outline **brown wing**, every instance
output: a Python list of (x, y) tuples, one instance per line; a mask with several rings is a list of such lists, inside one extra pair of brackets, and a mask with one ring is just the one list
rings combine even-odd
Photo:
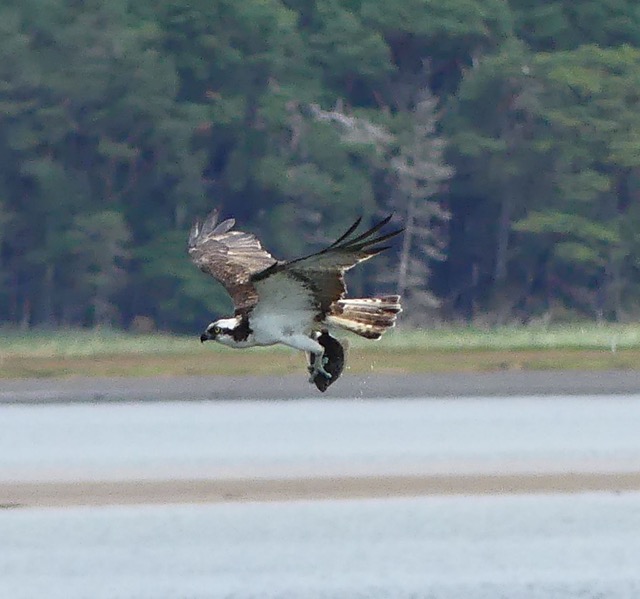
[(188, 246), (188, 250), (192, 260), (201, 270), (217, 279), (225, 288), (233, 300), (236, 312), (242, 312), (253, 307), (258, 302), (258, 295), (251, 280), (252, 275), (260, 272), (277, 263), (276, 259), (262, 248), (260, 241), (252, 234), (231, 230), (236, 222), (231, 218), (218, 224), (218, 213), (215, 209), (202, 223), (196, 223), (190, 232)]
[(401, 233), (404, 229), (395, 230), (390, 233), (375, 237), (376, 233), (386, 225), (392, 219), (391, 214), (370, 229), (355, 237), (353, 235), (361, 221), (360, 217), (338, 240), (322, 251), (288, 262), (278, 262), (266, 270), (254, 276), (253, 280), (259, 280), (276, 273), (288, 274), (293, 277), (304, 282), (312, 290), (321, 309), (325, 314), (334, 302), (343, 297), (346, 292), (343, 273), (357, 264), (374, 256), (388, 248), (379, 244)]

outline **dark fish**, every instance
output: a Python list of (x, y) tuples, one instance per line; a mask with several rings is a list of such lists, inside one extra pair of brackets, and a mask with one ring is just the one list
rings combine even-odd
[[(345, 358), (344, 349), (338, 340), (331, 336), (324, 330), (316, 340), (322, 345), (325, 351), (324, 356), (328, 360), (323, 368), (331, 375), (331, 379), (319, 373), (314, 377), (313, 381), (319, 391), (323, 392), (341, 376), (345, 365)], [(315, 362), (315, 354), (309, 354), (310, 367), (313, 367)]]

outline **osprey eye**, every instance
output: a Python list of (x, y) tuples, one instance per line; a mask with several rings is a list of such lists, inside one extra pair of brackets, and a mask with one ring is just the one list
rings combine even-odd
[(216, 334), (216, 335), (221, 333), (221, 328), (218, 326), (214, 326), (213, 329), (213, 333)]

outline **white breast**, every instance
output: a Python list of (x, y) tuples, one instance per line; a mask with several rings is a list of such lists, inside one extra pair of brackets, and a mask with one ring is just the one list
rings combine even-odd
[(318, 312), (312, 292), (301, 283), (281, 273), (278, 273), (256, 283), (256, 289), (259, 295), (259, 301), (251, 314), (251, 327), (254, 333), (255, 341), (260, 344), (278, 343), (285, 337), (301, 333), (307, 335), (311, 333)]

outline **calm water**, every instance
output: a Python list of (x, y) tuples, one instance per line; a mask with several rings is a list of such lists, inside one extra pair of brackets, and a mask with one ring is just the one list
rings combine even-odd
[(567, 470), (608, 471), (640, 469), (640, 396), (591, 398), (560, 397), (423, 400), (328, 400), (159, 403), (89, 405), (0, 406), (0, 480), (103, 479), (221, 476), (275, 476), (476, 472), (562, 471)]
[(602, 494), (561, 496), (445, 497), (411, 499), (239, 504), (188, 506), (15, 510), (0, 512), (0, 596), (15, 599), (98, 599), (313, 598), (550, 599), (637, 599), (640, 595), (640, 494)]

